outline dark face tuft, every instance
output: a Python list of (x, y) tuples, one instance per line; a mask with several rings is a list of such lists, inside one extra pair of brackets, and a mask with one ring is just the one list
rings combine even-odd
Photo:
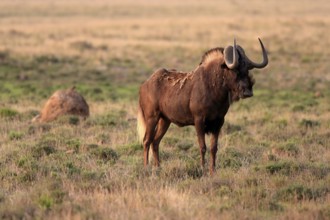
[(230, 70), (228, 69), (230, 77), (229, 80), (229, 87), (231, 91), (231, 97), (232, 101), (237, 101), (241, 98), (243, 99), (248, 98), (253, 96), (253, 86), (255, 81), (254, 80), (253, 76), (249, 72), (247, 67), (244, 62), (240, 61), (238, 68), (234, 70)]

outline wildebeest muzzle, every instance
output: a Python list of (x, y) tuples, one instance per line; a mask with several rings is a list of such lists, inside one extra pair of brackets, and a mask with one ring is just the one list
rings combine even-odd
[(248, 89), (245, 89), (241, 95), (241, 98), (245, 99), (243, 98), (248, 98), (253, 96), (253, 91)]

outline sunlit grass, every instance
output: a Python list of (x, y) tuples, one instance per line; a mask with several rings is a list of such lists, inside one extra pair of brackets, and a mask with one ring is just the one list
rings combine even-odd
[[(330, 41), (325, 40), (329, 34), (329, 5), (326, 0), (308, 1), (287, 1), (285, 7), (277, 1), (250, 0), (248, 7), (244, 1), (219, 2), (210, 0), (202, 3), (193, 0), (178, 2), (173, 0), (149, 2), (145, 0), (87, 1), (59, 1), (53, 2), (34, 0), (23, 2), (4, 0), (0, 5), (0, 218), (9, 219), (186, 219), (326, 219), (330, 217), (330, 154), (329, 51)], [(261, 57), (257, 36), (262, 39), (268, 51), (270, 62), (265, 69), (252, 71), (256, 80), (254, 97), (233, 104), (229, 110), (220, 138), (220, 146), (217, 159), (217, 173), (212, 177), (199, 166), (200, 155), (194, 127), (180, 128), (172, 125), (160, 145), (161, 168), (143, 168), (143, 150), (137, 139), (136, 128), (136, 115), (139, 85), (150, 76), (155, 69), (162, 67), (190, 71), (197, 66), (204, 52), (211, 48), (231, 44), (234, 36), (251, 59), (258, 61)], [(52, 123), (38, 124), (30, 122), (56, 89), (71, 88), (74, 84), (90, 105), (91, 116), (85, 120), (75, 116), (65, 116)], [(210, 155), (207, 150), (207, 167)]]

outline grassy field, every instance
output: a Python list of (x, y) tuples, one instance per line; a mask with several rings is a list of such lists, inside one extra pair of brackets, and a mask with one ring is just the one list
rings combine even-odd
[[(0, 8), (0, 219), (330, 219), (330, 49), (330, 4), (328, 0), (302, 1), (257, 0), (243, 1), (188, 0), (181, 3), (173, 0), (151, 2), (147, 0), (81, 1), (1, 0)], [(139, 85), (157, 68), (166, 67), (189, 71), (195, 69), (205, 51), (211, 48), (231, 44), (234, 37), (252, 59), (258, 61), (261, 55), (257, 36), (262, 39), (269, 53), (269, 64), (266, 69), (252, 71), (256, 80), (253, 97), (236, 103), (230, 108), (220, 138), (220, 148), (217, 159), (217, 173), (211, 177), (199, 167), (200, 155), (194, 128), (171, 126), (160, 146), (162, 167), (158, 170), (151, 167), (144, 170), (142, 148), (137, 140), (135, 115), (136, 117)], [(39, 124), (30, 122), (55, 90), (69, 88), (74, 84), (90, 105), (91, 116), (85, 121), (73, 116), (65, 116), (52, 123)]]

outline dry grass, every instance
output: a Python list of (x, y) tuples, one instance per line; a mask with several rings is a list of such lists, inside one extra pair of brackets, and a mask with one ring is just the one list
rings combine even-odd
[[(294, 0), (285, 2), (253, 0), (247, 3), (241, 0), (219, 2), (210, 0), (202, 2), (191, 0), (180, 2), (172, 0), (150, 2), (146, 0), (80, 1), (3, 0), (0, 4), (0, 218), (13, 219), (220, 219), (330, 219), (330, 155), (329, 151), (330, 141), (330, 81), (329, 46), (330, 5), (327, 0), (303, 1)], [(187, 71), (194, 70), (204, 52), (212, 47), (223, 46), (232, 43), (234, 36), (253, 60), (261, 59), (257, 37), (261, 37), (269, 52), (270, 63), (266, 69), (253, 71), (256, 81), (254, 97), (234, 104), (229, 111), (220, 139), (216, 175), (211, 177), (199, 167), (199, 152), (193, 127), (178, 128), (172, 125), (161, 143), (162, 168), (158, 170), (151, 167), (143, 170), (142, 149), (137, 141), (135, 120), (138, 86), (158, 67), (176, 68)], [(85, 121), (70, 115), (50, 124), (32, 124), (30, 121), (54, 90), (76, 85), (78, 91), (84, 95), (90, 106), (91, 117)]]

